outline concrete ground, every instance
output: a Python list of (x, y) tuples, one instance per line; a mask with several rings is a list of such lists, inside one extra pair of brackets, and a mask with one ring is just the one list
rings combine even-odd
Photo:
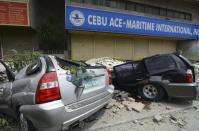
[[(126, 109), (122, 109), (117, 112), (118, 113), (113, 113), (113, 109), (104, 109), (97, 115), (97, 119), (91, 122), (86, 122), (85, 126), (82, 128), (76, 128), (72, 130), (77, 131), (135, 131), (161, 131), (199, 131), (199, 123), (197, 120), (199, 117), (199, 111), (198, 109), (199, 105), (199, 101), (188, 102), (188, 101), (173, 100), (172, 102), (161, 102), (159, 103), (153, 102), (149, 105), (142, 111), (139, 113), (135, 111), (127, 111)], [(153, 120), (155, 115), (161, 116), (161, 119), (158, 123)], [(176, 120), (171, 120), (171, 119), (175, 119)]]
[[(144, 109), (139, 113), (133, 110), (129, 111), (124, 107), (122, 107), (115, 112), (115, 108), (114, 107), (107, 109), (103, 109), (95, 116), (95, 120), (85, 122), (85, 124), (82, 129), (77, 127), (71, 130), (74, 131), (147, 131), (183, 131), (199, 131), (199, 121), (198, 123), (199, 115), (199, 101), (197, 100), (192, 102), (188, 101), (177, 100), (173, 100), (170, 102), (145, 102), (146, 105)], [(10, 125), (5, 128), (0, 129), (0, 131), (19, 131), (15, 123)], [(156, 122), (152, 119), (157, 115), (161, 118), (159, 122)]]
[[(158, 122), (154, 121), (153, 117), (151, 117), (141, 120), (139, 120), (127, 123), (123, 123), (123, 124), (101, 129), (95, 130), (98, 131), (199, 131), (199, 121), (198, 123), (199, 115), (199, 109), (197, 108), (192, 108), (187, 110), (161, 115), (162, 118), (161, 118), (160, 122)], [(174, 119), (176, 120), (173, 120)]]

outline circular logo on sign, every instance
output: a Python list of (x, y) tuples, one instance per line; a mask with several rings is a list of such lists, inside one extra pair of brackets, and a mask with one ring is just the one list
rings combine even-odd
[(70, 19), (71, 23), (75, 26), (82, 26), (84, 24), (85, 20), (84, 14), (81, 12), (77, 10), (73, 10), (75, 11), (72, 11), (70, 15)]

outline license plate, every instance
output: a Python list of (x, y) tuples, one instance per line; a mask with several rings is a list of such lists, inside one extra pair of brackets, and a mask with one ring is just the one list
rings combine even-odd
[(98, 86), (98, 81), (95, 79), (91, 79), (93, 80), (85, 80), (83, 83), (83, 84), (85, 87), (86, 88), (92, 88)]

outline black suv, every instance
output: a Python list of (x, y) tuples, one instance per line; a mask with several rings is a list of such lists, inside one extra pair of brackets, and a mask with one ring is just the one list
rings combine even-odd
[(156, 55), (151, 57), (145, 58), (139, 61), (131, 61), (124, 64), (120, 65), (114, 67), (114, 76), (115, 74), (114, 82), (116, 86), (120, 88), (133, 90), (137, 92), (143, 98), (151, 100), (160, 100), (166, 96), (167, 94), (168, 98), (183, 98), (191, 100), (196, 98), (197, 94), (197, 84), (195, 81), (195, 75), (194, 68), (189, 60), (182, 56), (183, 55), (175, 54), (164, 54), (160, 55)]

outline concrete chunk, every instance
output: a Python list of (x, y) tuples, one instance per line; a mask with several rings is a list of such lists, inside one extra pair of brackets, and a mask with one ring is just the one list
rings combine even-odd
[(145, 105), (139, 102), (133, 102), (127, 101), (123, 101), (122, 104), (127, 107), (128, 111), (130, 109), (132, 109), (138, 112), (141, 112), (145, 106)]

